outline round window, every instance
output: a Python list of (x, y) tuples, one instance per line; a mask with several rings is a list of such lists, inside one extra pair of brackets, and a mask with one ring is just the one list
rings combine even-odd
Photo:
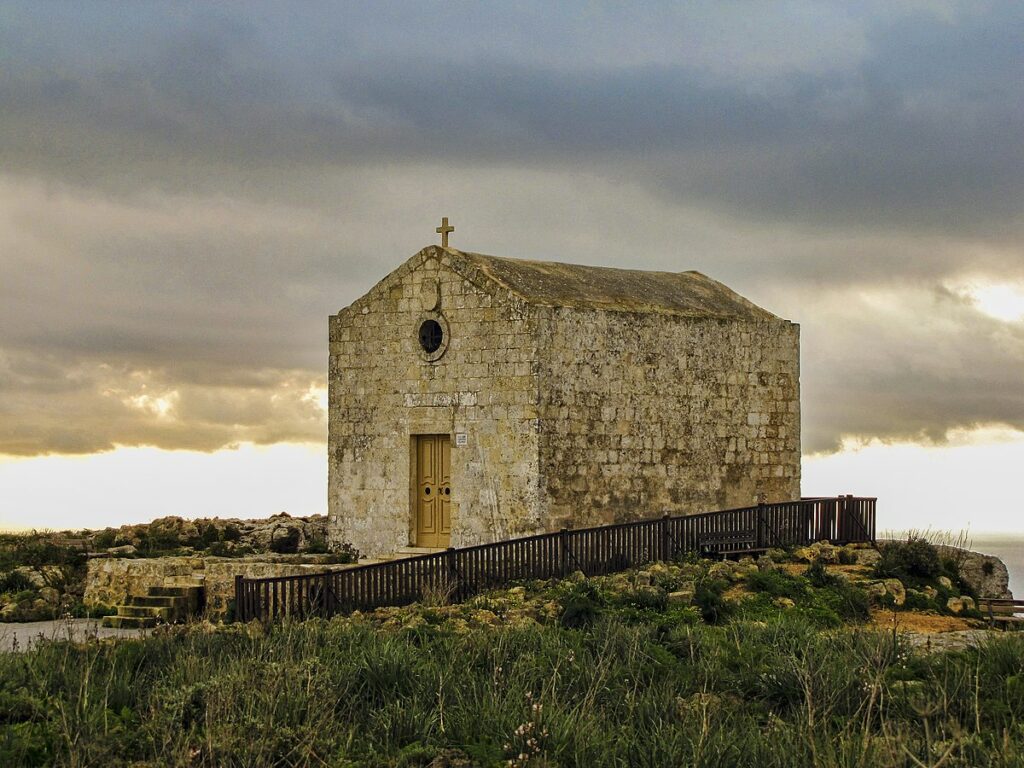
[(419, 342), (423, 350), (429, 354), (436, 352), (442, 346), (444, 333), (441, 324), (433, 319), (427, 319), (420, 325), (419, 332)]

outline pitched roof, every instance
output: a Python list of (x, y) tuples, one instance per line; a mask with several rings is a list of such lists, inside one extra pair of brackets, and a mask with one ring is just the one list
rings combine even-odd
[(765, 320), (777, 317), (747, 300), (721, 283), (695, 271), (677, 273), (624, 269), (506, 258), (458, 251), (443, 248), (456, 264), (460, 262), (529, 303), (550, 306), (701, 317)]

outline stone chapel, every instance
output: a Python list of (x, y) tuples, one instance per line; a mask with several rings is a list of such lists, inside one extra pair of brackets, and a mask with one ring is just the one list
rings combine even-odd
[(756, 306), (722, 284), (697, 272), (667, 273), (493, 257), (431, 245), (418, 252), (359, 299), (329, 319), (329, 522), (332, 542), (348, 542), (370, 557), (408, 547), (465, 546), (559, 529), (738, 507), (800, 497), (799, 326)]

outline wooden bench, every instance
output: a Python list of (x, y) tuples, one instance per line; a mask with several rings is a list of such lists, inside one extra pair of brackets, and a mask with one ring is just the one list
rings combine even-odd
[(725, 557), (738, 554), (747, 554), (765, 550), (756, 546), (756, 532), (753, 528), (729, 531), (713, 532), (699, 534), (697, 538), (697, 549), (704, 556), (719, 555)]
[(1024, 613), (1024, 599), (998, 598), (978, 598), (978, 609), (987, 614), (992, 627), (998, 625), (1005, 629), (1024, 624), (1024, 617), (1016, 615)]

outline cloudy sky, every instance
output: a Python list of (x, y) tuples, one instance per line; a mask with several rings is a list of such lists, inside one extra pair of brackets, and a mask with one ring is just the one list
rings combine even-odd
[(677, 4), (553, 3), (109, 4), (0, 3), (0, 526), (100, 525), (167, 514), (319, 512), (324, 508), (326, 319), (428, 242), (441, 214), (453, 219), (455, 247), (500, 255), (666, 270), (698, 269), (802, 326), (805, 493), (878, 493), (890, 525), (970, 525), (977, 530), (1024, 531), (1015, 474), (1024, 461), (1024, 4), (1016, 2), (715, 2)]

